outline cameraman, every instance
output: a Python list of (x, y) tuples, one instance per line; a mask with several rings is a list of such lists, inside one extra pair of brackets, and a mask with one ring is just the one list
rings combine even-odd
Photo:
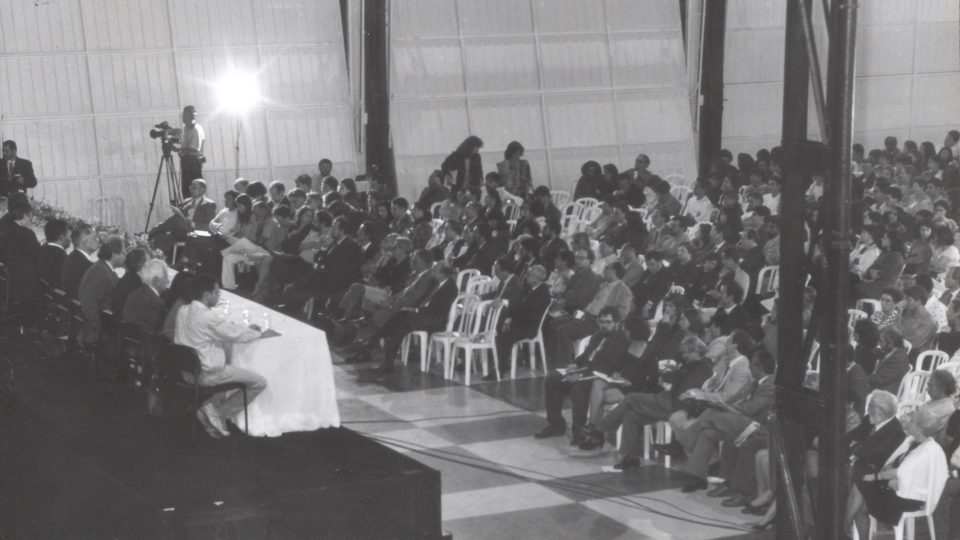
[(194, 106), (189, 105), (183, 108), (182, 116), (183, 126), (181, 142), (181, 146), (179, 150), (180, 158), (182, 188), (184, 198), (191, 197), (190, 186), (194, 180), (202, 178), (202, 164), (206, 161), (202, 153), (204, 140), (204, 132), (202, 127), (196, 122), (197, 114)]

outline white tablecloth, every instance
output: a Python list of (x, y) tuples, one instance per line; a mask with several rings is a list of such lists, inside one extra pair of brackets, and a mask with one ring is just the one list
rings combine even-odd
[[(282, 335), (234, 345), (227, 353), (230, 363), (259, 373), (266, 378), (268, 387), (249, 407), (250, 435), (277, 436), (287, 432), (313, 430), (326, 427), (339, 427), (340, 420), (330, 353), (324, 332), (299, 321), (224, 290), (221, 294), (221, 302), (229, 301), (230, 319), (243, 321), (243, 310), (249, 310), (249, 323), (263, 326), (265, 312), (270, 318), (270, 327)], [(235, 421), (238, 426), (243, 427), (243, 412)]]

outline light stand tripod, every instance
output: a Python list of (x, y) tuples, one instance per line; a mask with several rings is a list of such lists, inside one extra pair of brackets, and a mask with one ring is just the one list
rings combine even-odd
[(173, 143), (169, 141), (162, 141), (162, 154), (146, 221), (145, 232), (149, 232), (149, 225), (159, 187), (160, 180), (163, 175), (165, 164), (166, 166), (166, 176), (168, 192), (171, 196), (170, 204), (179, 207), (182, 202), (182, 198), (180, 184), (175, 166), (172, 157), (172, 152), (174, 149)]

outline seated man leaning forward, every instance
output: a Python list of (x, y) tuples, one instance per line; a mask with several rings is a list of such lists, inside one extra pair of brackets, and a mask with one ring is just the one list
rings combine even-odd
[[(191, 284), (191, 303), (183, 308), (177, 318), (174, 343), (194, 348), (197, 352), (201, 362), (200, 386), (209, 386), (238, 382), (246, 384), (248, 402), (253, 402), (266, 387), (266, 380), (259, 374), (227, 363), (224, 343), (252, 342), (263, 334), (255, 324), (249, 327), (227, 320), (222, 312), (213, 308), (219, 303), (220, 291), (216, 279), (210, 275), (198, 275)], [(234, 391), (215, 395), (204, 403), (197, 412), (197, 416), (209, 435), (215, 438), (229, 436), (224, 420), (231, 419), (244, 409), (243, 392)]]

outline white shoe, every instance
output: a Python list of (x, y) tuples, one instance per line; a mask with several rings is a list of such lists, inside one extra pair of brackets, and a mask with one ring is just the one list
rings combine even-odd
[(225, 423), (221, 417), (216, 411), (211, 403), (208, 403), (201, 407), (204, 414), (211, 424), (222, 437), (226, 437), (230, 435)]
[(220, 433), (211, 422), (205, 413), (204, 409), (202, 406), (196, 413), (197, 418), (203, 426), (205, 431), (209, 435), (213, 438), (218, 439), (222, 438), (222, 435)]

